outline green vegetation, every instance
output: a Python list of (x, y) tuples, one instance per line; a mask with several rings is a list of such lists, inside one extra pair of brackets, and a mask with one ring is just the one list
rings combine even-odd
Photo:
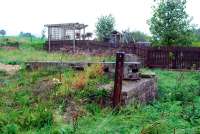
[(198, 42), (194, 42), (193, 41), (192, 46), (196, 47), (200, 47), (200, 41), (196, 41)]
[(111, 31), (112, 32), (114, 31), (115, 23), (115, 18), (111, 15), (107, 15), (109, 16), (100, 16), (102, 17), (98, 18), (98, 21), (96, 25), (96, 32), (97, 36), (100, 41), (105, 41), (109, 39), (111, 35)]
[(198, 28), (194, 30), (194, 42), (191, 44), (196, 47), (200, 47), (200, 28)]
[(1, 31), (0, 29), (0, 34), (1, 36), (5, 36), (6, 34), (6, 32), (3, 28)]
[(186, 0), (156, 0), (156, 6), (154, 6), (153, 11), (154, 12), (152, 17), (149, 22), (150, 28), (151, 34), (152, 32), (154, 44), (161, 45), (190, 45), (192, 44), (193, 36), (192, 37), (193, 32), (193, 28), (190, 24), (191, 20), (186, 12)]
[[(104, 57), (90, 57), (77, 55), (77, 56), (64, 55), (57, 53), (53, 53), (51, 54), (37, 49), (31, 45), (25, 43), (19, 45), (19, 49), (11, 50), (0, 49), (0, 62), (7, 63), (13, 63), (15, 61), (21, 65), (21, 70), (13, 76), (11, 76), (4, 72), (0, 71), (0, 133), (5, 134), (72, 134), (91, 134), (95, 133), (100, 134), (109, 134), (116, 133), (125, 134), (129, 133), (138, 134), (168, 134), (172, 133), (181, 134), (196, 134), (200, 133), (200, 72), (180, 72), (160, 70), (159, 69), (151, 70), (145, 69), (141, 71), (147, 72), (151, 71), (157, 75), (158, 87), (158, 95), (156, 100), (149, 104), (140, 104), (136, 103), (122, 108), (119, 112), (117, 112), (108, 106), (104, 107), (100, 102), (108, 97), (108, 92), (104, 90), (98, 90), (99, 85), (109, 83), (113, 81), (103, 74), (101, 65), (94, 65), (81, 72), (76, 71), (69, 69), (53, 69), (49, 68), (30, 71), (24, 69), (23, 62), (29, 60), (59, 60), (62, 55), (64, 60), (81, 60), (85, 59), (95, 61), (110, 58)], [(25, 40), (28, 42), (31, 40)]]
[(10, 36), (6, 36), (4, 37), (0, 37), (0, 47), (3, 46), (11, 46), (18, 47), (16, 46), (20, 45), (20, 47), (33, 48), (38, 50), (43, 49), (43, 47), (45, 40), (39, 38), (33, 37), (29, 37), (13, 36), (14, 37)]
[(124, 31), (123, 32), (123, 42), (128, 44), (128, 43), (143, 42), (149, 42), (151, 39), (151, 37), (140, 31), (130, 31), (129, 29)]
[[(81, 79), (79, 72), (71, 70), (58, 70), (52, 69), (40, 70), (32, 72), (29, 72), (23, 69), (21, 69), (19, 73), (14, 76), (10, 76), (3, 72), (0, 73), (0, 110), (0, 133), (33, 133), (37, 132), (40, 133), (44, 133), (44, 128), (46, 133), (54, 133), (62, 130), (68, 132), (72, 131), (74, 127), (69, 124), (65, 123), (64, 116), (68, 112), (73, 112), (71, 111), (65, 111), (71, 102), (78, 103), (74, 106), (78, 106), (77, 110), (81, 110), (82, 105), (90, 100), (90, 96), (96, 97), (100, 97), (107, 94), (96, 90), (97, 84), (100, 84), (109, 82), (108, 78), (100, 73), (96, 73), (94, 76), (94, 70), (98, 66), (94, 66), (96, 67), (89, 68), (84, 72), (84, 76), (89, 78)], [(75, 86), (83, 81), (85, 83), (80, 87)], [(88, 112), (83, 111), (84, 116)], [(74, 79), (80, 81), (75, 83)], [(62, 75), (60, 78), (60, 72), (61, 71)], [(80, 101), (84, 99), (85, 102)], [(59, 83), (62, 82), (62, 85)], [(66, 128), (70, 128), (69, 130)]]
[(144, 33), (140, 31), (134, 31), (133, 30), (132, 35), (136, 42), (141, 42), (139, 41), (144, 42), (150, 41), (150, 37)]
[[(159, 92), (157, 100), (151, 104), (143, 105), (136, 104), (124, 107), (117, 113), (110, 108), (102, 108), (96, 103), (99, 98), (106, 96), (106, 92), (100, 92), (96, 89), (99, 84), (108, 83), (110, 80), (105, 76), (100, 76), (102, 74), (92, 75), (91, 68), (82, 75), (84, 76), (88, 76), (87, 81), (84, 81), (85, 84), (81, 88), (73, 87), (73, 81), (78, 79), (83, 80), (79, 72), (67, 69), (68, 70), (62, 70), (61, 85), (59, 83), (54, 85), (51, 82), (55, 79), (60, 79), (60, 71), (48, 69), (29, 72), (23, 69), (12, 78), (3, 72), (0, 73), (0, 93), (0, 133), (83, 133), (87, 134), (98, 133), (118, 133), (151, 134), (163, 133), (163, 134), (176, 132), (178, 134), (186, 133), (190, 134), (194, 133), (195, 134), (200, 132), (200, 119), (199, 121), (200, 113), (200, 89), (200, 74), (193, 72), (177, 72), (158, 70), (152, 70), (157, 74), (158, 80), (158, 88)], [(75, 122), (66, 122), (66, 118), (67, 110), (73, 103), (80, 115)], [(47, 83), (44, 88), (44, 83)]]
[[(0, 61), (1, 63), (14, 64), (22, 64), (23, 62), (30, 61), (57, 61), (61, 59), (61, 57), (63, 61), (74, 61), (72, 60), (79, 61), (84, 61), (82, 60), (89, 61), (95, 61), (112, 60), (112, 58), (106, 57), (99, 57), (95, 56), (89, 57), (86, 55), (70, 55), (59, 53), (49, 53), (45, 51), (43, 51), (44, 40), (42, 40), (38, 38), (34, 38), (31, 40), (30, 38), (26, 37), (7, 37), (3, 38), (0, 38), (0, 44), (5, 44), (1, 46), (11, 46), (10, 44), (15, 44), (17, 41), (19, 45), (19, 49), (9, 50), (2, 48), (0, 48)], [(5, 39), (9, 41), (9, 44), (6, 41), (5, 43)]]
[(85, 117), (79, 121), (79, 132), (84, 133), (84, 132), (91, 133), (123, 133), (146, 134), (169, 134), (174, 132), (175, 130), (177, 134), (187, 133), (190, 134), (195, 134), (199, 133), (200, 128), (199, 119), (200, 114), (199, 110), (200, 110), (199, 104), (200, 100), (199, 93), (200, 81), (200, 74), (192, 72), (188, 72), (184, 73), (159, 70), (153, 70), (158, 76), (158, 90), (159, 88), (158, 100), (148, 105), (131, 105), (123, 109), (117, 114), (108, 109), (105, 109), (100, 112), (98, 112), (92, 116)]

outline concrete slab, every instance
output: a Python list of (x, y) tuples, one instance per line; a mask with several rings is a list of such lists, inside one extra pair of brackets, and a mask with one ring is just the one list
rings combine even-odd
[[(155, 99), (157, 92), (156, 79), (154, 78), (142, 78), (141, 80), (133, 81), (123, 81), (122, 88), (122, 102), (123, 104), (127, 104), (135, 102), (135, 101), (143, 103), (147, 103), (153, 101)], [(113, 90), (114, 84), (112, 83), (110, 84), (104, 85), (99, 88), (104, 89), (111, 91), (110, 92), (114, 91)]]

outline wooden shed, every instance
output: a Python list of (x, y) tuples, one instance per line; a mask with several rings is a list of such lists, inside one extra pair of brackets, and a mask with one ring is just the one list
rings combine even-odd
[(81, 35), (85, 35), (85, 29), (88, 25), (77, 23), (64, 23), (60, 24), (48, 24), (44, 26), (48, 28), (48, 50), (51, 51), (51, 43), (52, 41), (56, 41), (60, 43), (61, 43), (66, 40), (73, 40), (73, 49), (75, 52), (75, 44), (77, 39), (80, 40), (85, 40), (85, 36), (81, 36)]

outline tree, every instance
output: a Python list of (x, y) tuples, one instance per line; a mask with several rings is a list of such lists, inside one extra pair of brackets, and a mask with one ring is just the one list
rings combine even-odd
[(135, 40), (133, 36), (132, 32), (130, 32), (129, 28), (128, 30), (122, 31), (123, 43), (129, 44), (130, 43), (135, 43)]
[(200, 28), (194, 30), (194, 35), (195, 41), (200, 41)]
[(6, 31), (3, 29), (1, 30), (0, 31), (0, 35), (5, 36), (6, 35)]
[(33, 40), (33, 38), (35, 38), (35, 36), (28, 32), (20, 32), (19, 36), (23, 37), (30, 38), (31, 43)]
[(156, 6), (153, 7), (153, 15), (149, 22), (150, 28), (150, 30), (153, 36), (153, 39), (154, 43), (160, 43), (164, 45), (188, 45), (192, 43), (192, 32), (193, 28), (190, 23), (192, 21), (191, 20), (185, 10), (186, 8), (186, 0), (157, 0), (154, 2), (157, 2)]
[(33, 37), (33, 35), (31, 33), (27, 32), (20, 32), (19, 36), (24, 37)]
[(132, 33), (133, 39), (134, 37), (135, 42), (145, 42), (149, 41), (149, 38), (151, 38), (144, 33), (139, 31), (133, 31)]
[(45, 39), (46, 35), (45, 37), (46, 30), (44, 28), (41, 32), (41, 39)]
[(109, 16), (100, 16), (102, 17), (98, 18), (98, 22), (96, 24), (96, 33), (99, 40), (104, 41), (108, 40), (110, 38), (111, 34), (114, 29), (115, 24), (115, 20), (113, 16), (111, 15), (107, 15)]
[(150, 36), (149, 36), (142, 32), (138, 31), (131, 31), (128, 29), (122, 32), (123, 42), (127, 44), (131, 43), (140, 42), (146, 42), (150, 41)]

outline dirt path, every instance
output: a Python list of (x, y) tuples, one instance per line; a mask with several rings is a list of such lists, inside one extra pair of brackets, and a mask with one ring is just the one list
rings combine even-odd
[(20, 68), (20, 66), (18, 65), (8, 65), (0, 63), (0, 71), (4, 71), (11, 75), (15, 74)]

